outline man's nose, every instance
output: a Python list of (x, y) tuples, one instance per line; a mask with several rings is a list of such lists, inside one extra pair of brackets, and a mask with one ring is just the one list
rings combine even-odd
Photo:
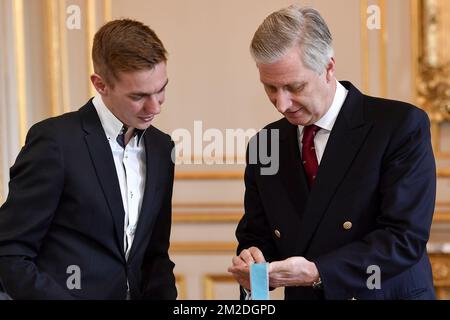
[(285, 113), (291, 107), (292, 103), (292, 101), (290, 95), (282, 90), (280, 90), (280, 91), (276, 93), (275, 102), (275, 106), (277, 110), (281, 113)]
[(146, 113), (153, 114), (155, 115), (160, 113), (162, 101), (161, 102), (158, 96), (159, 95), (150, 95), (147, 99), (144, 105), (144, 111), (145, 109)]

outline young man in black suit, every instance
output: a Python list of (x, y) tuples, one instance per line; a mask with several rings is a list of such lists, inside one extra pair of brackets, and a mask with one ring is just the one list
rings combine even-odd
[(108, 22), (95, 35), (92, 54), (95, 73), (90, 78), (98, 94), (77, 111), (42, 121), (29, 130), (25, 144), (12, 168), (7, 200), (0, 209), (0, 287), (13, 299), (175, 299), (177, 294), (173, 272), (174, 265), (169, 258), (168, 252), (171, 223), (171, 202), (174, 172), (174, 164), (170, 157), (173, 146), (171, 138), (151, 125), (153, 118), (160, 113), (168, 80), (166, 70), (167, 53), (162, 43), (152, 29), (140, 22), (124, 19)]

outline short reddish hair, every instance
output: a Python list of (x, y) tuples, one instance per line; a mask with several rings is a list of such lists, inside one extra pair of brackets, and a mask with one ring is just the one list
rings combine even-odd
[(95, 35), (93, 43), (92, 56), (94, 68), (94, 72), (100, 75), (105, 81), (109, 85), (113, 86), (120, 72), (134, 71), (151, 69), (156, 65), (167, 60), (167, 52), (163, 44), (154, 31), (139, 21), (128, 19), (119, 19), (107, 23), (100, 28)]

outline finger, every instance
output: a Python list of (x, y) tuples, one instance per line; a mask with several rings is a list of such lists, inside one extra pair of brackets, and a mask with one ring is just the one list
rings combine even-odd
[(248, 249), (251, 254), (253, 258), (256, 263), (262, 263), (266, 262), (264, 256), (262, 252), (259, 248), (255, 247), (251, 247)]
[(239, 256), (247, 265), (249, 265), (255, 262), (252, 255), (248, 249), (243, 249), (245, 250), (242, 250)]
[[(248, 289), (249, 289), (250, 285), (249, 281), (249, 277), (248, 273), (243, 272), (239, 270), (235, 271), (237, 272), (231, 272), (233, 277), (240, 285)], [(232, 267), (228, 269), (230, 270), (233, 269), (236, 269)]]
[(234, 273), (238, 273), (247, 274), (248, 272), (248, 267), (242, 266), (231, 266), (228, 268), (228, 272)]
[(276, 279), (270, 279), (269, 282), (269, 286), (273, 288), (275, 288), (282, 287), (283, 285), (283, 284), (280, 280)]
[(236, 256), (234, 256), (232, 260), (232, 262), (233, 266), (237, 266), (246, 265), (246, 264), (240, 257)]
[(240, 272), (245, 274), (249, 272), (249, 266), (243, 261), (238, 257), (236, 257), (235, 262), (234, 260), (233, 265), (228, 268), (229, 272), (233, 272), (235, 273)]
[(289, 282), (289, 279), (285, 277), (285, 275), (281, 273), (272, 273), (270, 274), (269, 275), (269, 286), (275, 288), (282, 287), (286, 286)]

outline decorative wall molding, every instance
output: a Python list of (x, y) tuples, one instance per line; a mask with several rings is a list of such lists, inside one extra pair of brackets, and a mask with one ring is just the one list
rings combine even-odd
[(217, 284), (222, 283), (231, 283), (238, 285), (236, 281), (231, 275), (227, 274), (207, 274), (203, 276), (203, 281), (204, 299), (207, 300), (212, 300), (216, 299), (216, 293), (215, 295), (216, 286)]
[(414, 85), (413, 90), (416, 104), (422, 107), (428, 114), (432, 123), (432, 142), (435, 155), (438, 159), (450, 159), (450, 152), (441, 150), (441, 123), (450, 121), (450, 49), (450, 45), (448, 35), (448, 30), (450, 26), (450, 16), (445, 14), (450, 8), (448, 1), (422, 0), (411, 0), (412, 47), (413, 59), (413, 81)]
[(191, 171), (193, 172), (186, 171), (183, 172), (175, 172), (175, 179), (178, 180), (242, 180), (244, 176), (244, 171)]
[(26, 110), (27, 104), (26, 77), (25, 43), (24, 20), (24, 5), (23, 0), (14, 0), (13, 5), (14, 33), (16, 72), (17, 104), (19, 111), (19, 119), (20, 141), (22, 145), (25, 140), (27, 129), (27, 114)]
[(237, 224), (242, 217), (243, 213), (218, 212), (204, 213), (196, 212), (192, 212), (182, 213), (174, 212), (172, 220), (173, 223), (235, 223)]
[[(381, 29), (377, 30), (378, 34), (378, 69), (379, 79), (378, 79), (380, 91), (379, 96), (386, 98), (388, 94), (387, 85), (388, 87), (387, 60), (387, 48), (388, 30), (386, 20), (387, 13), (385, 0), (378, 0), (377, 2), (371, 1), (377, 4), (380, 9)], [(362, 63), (361, 67), (362, 85), (362, 91), (366, 94), (371, 94), (370, 83), (370, 53), (369, 46), (371, 41), (367, 24), (369, 1), (367, 0), (360, 0), (360, 27), (361, 59)]]
[(237, 242), (202, 242), (172, 242), (170, 246), (170, 252), (174, 254), (229, 254), (233, 255), (236, 250), (237, 246)]
[(369, 44), (367, 22), (367, 16), (368, 0), (360, 0), (360, 23), (361, 41), (360, 39), (361, 46), (362, 64), (361, 68), (362, 84), (362, 90), (365, 94), (369, 93), (370, 84), (369, 73), (369, 47), (368, 49)]
[[(87, 56), (87, 64), (88, 76), (94, 73), (93, 63), (91, 57), (93, 39), (98, 27), (102, 24), (107, 22), (112, 19), (112, 4), (111, 0), (103, 0), (102, 2), (101, 21), (97, 21), (97, 6), (98, 2), (95, 0), (85, 0), (86, 12), (86, 24)], [(95, 96), (96, 91), (91, 82), (87, 78), (88, 93), (90, 97)]]
[(446, 211), (442, 212), (443, 211), (438, 211), (434, 213), (433, 220), (434, 224), (436, 222), (450, 222), (450, 211)]
[(441, 168), (437, 169), (437, 177), (440, 178), (450, 178), (450, 168)]
[(45, 11), (46, 55), (47, 58), (45, 62), (48, 69), (48, 92), (50, 99), (50, 106), (49, 115), (54, 116), (70, 111), (68, 73), (68, 56), (66, 38), (66, 28), (65, 19), (66, 15), (65, 8), (65, 3), (61, 1), (45, 0)]
[(25, 19), (24, 0), (0, 0), (0, 52), (1, 76), (0, 83), (0, 153), (0, 168), (1, 172), (0, 177), (0, 205), (5, 200), (8, 192), (9, 169), (25, 140), (28, 124), (27, 114), (26, 110), (27, 104), (26, 67), (26, 55), (24, 25)]
[[(218, 202), (204, 203), (198, 202), (200, 203), (175, 203), (172, 208), (177, 208), (173, 211), (172, 222), (175, 224), (198, 223), (202, 224), (215, 223), (232, 223), (237, 224), (243, 216), (243, 203), (230, 202), (232, 203)], [(444, 209), (442, 208), (450, 207), (450, 201), (438, 201), (436, 204), (436, 210), (433, 217), (433, 222), (450, 222), (450, 210)], [(206, 211), (194, 210), (193, 212), (192, 208), (199, 209), (207, 209)], [(216, 209), (230, 209), (230, 211), (219, 211)]]
[(388, 29), (386, 19), (387, 14), (386, 5), (386, 0), (379, 0), (380, 13), (381, 17), (381, 28), (379, 31), (379, 74), (380, 92), (380, 96), (384, 98), (388, 98), (388, 86), (387, 63), (387, 49)]
[(187, 289), (186, 280), (186, 276), (183, 274), (175, 274), (175, 278), (178, 294), (177, 300), (182, 300), (186, 299), (187, 295)]
[[(95, 0), (86, 0), (86, 28), (87, 50), (87, 64), (88, 76), (94, 73), (93, 63), (92, 62), (91, 55), (93, 39), (96, 31), (96, 5)], [(90, 81), (86, 81), (88, 86), (88, 93), (90, 97), (94, 96), (96, 92), (93, 86)]]
[(112, 18), (112, 4), (111, 0), (103, 0), (103, 18), (104, 22), (107, 22), (111, 20)]
[[(178, 180), (242, 180), (244, 177), (244, 171), (209, 171), (203, 170), (205, 171), (185, 171), (175, 172), (175, 179)], [(446, 178), (450, 177), (450, 169), (438, 168), (437, 171), (437, 176), (442, 178)]]
[(446, 299), (446, 300), (450, 299), (450, 254), (437, 254), (439, 253), (433, 254), (433, 252), (430, 256), (431, 264), (433, 272), (433, 277), (436, 293), (438, 299)]
[(230, 209), (243, 208), (243, 203), (241, 202), (176, 202), (172, 204), (173, 209), (174, 208), (218, 208), (223, 209), (225, 208)]

